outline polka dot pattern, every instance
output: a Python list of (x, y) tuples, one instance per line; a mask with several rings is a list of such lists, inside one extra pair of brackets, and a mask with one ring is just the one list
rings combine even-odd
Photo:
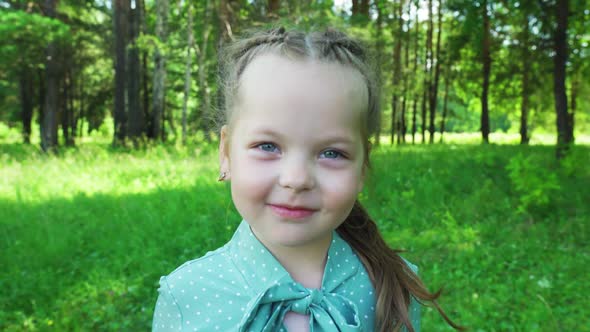
[[(152, 331), (287, 331), (282, 322), (286, 312), (293, 311), (309, 315), (311, 331), (373, 331), (375, 316), (375, 291), (364, 267), (350, 246), (335, 232), (330, 246), (321, 289), (308, 289), (293, 280), (287, 272), (268, 250), (253, 235), (247, 222), (243, 221), (232, 238), (226, 245), (199, 258), (185, 263), (168, 275), (160, 279), (159, 295), (154, 314)], [(420, 329), (420, 307), (417, 301), (411, 300), (410, 317), (416, 330)], [(411, 269), (416, 271), (416, 267), (408, 262)]]

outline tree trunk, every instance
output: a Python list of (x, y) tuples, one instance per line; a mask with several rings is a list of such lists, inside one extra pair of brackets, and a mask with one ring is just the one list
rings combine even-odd
[(143, 117), (145, 121), (145, 133), (148, 138), (152, 139), (156, 138), (153, 135), (154, 131), (153, 127), (152, 118), (150, 111), (150, 104), (149, 102), (150, 98), (149, 79), (148, 66), (147, 64), (148, 60), (148, 56), (147, 51), (142, 53), (142, 99)]
[(74, 72), (71, 67), (69, 69), (71, 81), (70, 82), (71, 97), (69, 100), (69, 107), (71, 111), (70, 122), (69, 121), (71, 135), (73, 142), (71, 143), (75, 144), (75, 140), (77, 136), (77, 125), (79, 114), (75, 107), (75, 100), (77, 97), (80, 102), (82, 97), (76, 89), (76, 84), (78, 81), (78, 77), (74, 78)]
[(368, 18), (369, 16), (370, 1), (368, 0), (361, 0), (360, 3), (360, 12), (363, 16)]
[[(219, 0), (218, 15), (218, 21), (219, 27), (217, 30), (218, 34), (216, 35), (217, 39), (217, 51), (222, 47), (224, 43), (234, 39), (233, 34), (233, 27), (235, 19), (235, 15), (234, 10), (232, 7), (232, 2), (235, 0)], [(217, 88), (216, 91), (216, 95), (217, 105), (222, 108), (224, 107), (225, 103), (224, 96), (221, 89)], [(219, 52), (216, 53), (219, 55)], [(215, 4), (216, 2), (212, 2)]]
[(192, 6), (192, 2), (187, 2), (187, 52), (185, 62), (185, 70), (184, 93), (183, 97), (182, 118), (182, 144), (186, 145), (187, 127), (187, 108), (190, 91), (191, 81), (191, 70), (192, 64), (191, 49), (194, 43), (193, 32), (193, 21)]
[(206, 141), (210, 143), (211, 139), (209, 133), (209, 125), (210, 101), (209, 86), (207, 80), (207, 55), (209, 38), (211, 30), (208, 23), (210, 18), (210, 0), (205, 1), (205, 16), (203, 19), (205, 23), (205, 28), (203, 29), (202, 42), (198, 54), (198, 74), (199, 86), (200, 108), (200, 119), (198, 119), (199, 127), (203, 133)]
[[(406, 114), (407, 100), (406, 96), (404, 96), (402, 100), (401, 110), (400, 115), (399, 123), (398, 144), (406, 142), (405, 137), (407, 129), (406, 126)], [(405, 88), (403, 92), (405, 94)]]
[[(156, 139), (162, 139), (163, 137), (164, 130), (162, 130), (164, 122), (163, 120), (165, 103), (166, 68), (166, 56), (160, 48), (156, 47), (154, 54), (154, 65), (153, 90), (153, 102), (152, 121), (154, 133), (150, 135)], [(156, 0), (156, 35), (161, 44), (165, 44), (167, 39), (167, 30), (168, 0)]]
[(351, 0), (352, 4), (351, 13), (353, 16), (359, 14), (360, 12), (360, 0)]
[(403, 100), (401, 109), (400, 134), (401, 138), (401, 142), (405, 143), (406, 141), (407, 128), (406, 113), (407, 108), (409, 108), (408, 98), (409, 92), (408, 94), (409, 76), (410, 60), (409, 56), (409, 52), (411, 47), (410, 20), (409, 18), (411, 14), (411, 2), (407, 2), (407, 16), (408, 18), (406, 28), (404, 32), (404, 38), (405, 42), (403, 46), (404, 51), (403, 70), (403, 87), (402, 92)]
[(351, 12), (352, 16), (355, 16), (367, 20), (369, 19), (369, 15), (370, 1), (368, 0), (352, 0), (351, 3)]
[(139, 142), (144, 132), (144, 122), (143, 111), (140, 104), (140, 75), (139, 50), (136, 43), (137, 38), (139, 34), (139, 8), (136, 7), (135, 9), (129, 8), (129, 39), (130, 37), (128, 52), (128, 64), (127, 87), (128, 111), (129, 116), (128, 127), (128, 135), (136, 147), (139, 145)]
[(165, 127), (163, 123), (162, 132), (162, 137), (163, 141), (166, 141), (168, 136), (168, 132), (172, 133), (174, 138), (176, 138), (176, 133), (177, 133), (174, 121), (173, 113), (170, 111), (174, 109), (174, 108), (169, 105), (166, 105), (164, 109), (164, 116), (163, 114), (165, 121), (163, 122), (167, 122), (170, 129), (169, 131), (165, 131)]
[(74, 100), (75, 94), (72, 68), (70, 66), (66, 71), (66, 77), (64, 87), (66, 94), (64, 98), (64, 115), (65, 119), (64, 124), (67, 132), (67, 136), (65, 140), (67, 146), (75, 146), (75, 134), (74, 123), (75, 117)]
[(80, 100), (79, 109), (79, 115), (77, 118), (77, 134), (80, 139), (83, 135), (83, 125), (84, 121), (83, 120), (85, 117), (85, 105), (84, 84), (84, 80), (80, 78), (79, 83), (79, 96)]
[(267, 16), (272, 19), (275, 19), (279, 18), (279, 14), (278, 13), (280, 6), (280, 1), (278, 0), (268, 0), (267, 9)]
[[(148, 56), (147, 51), (143, 51), (142, 53), (141, 77), (142, 101), (141, 105), (143, 114), (142, 115), (144, 123), (143, 125), (144, 135), (150, 139), (155, 139), (152, 135), (154, 131), (153, 128), (149, 102), (150, 98), (149, 81), (147, 61)], [(139, 28), (146, 36), (148, 33), (145, 21), (145, 0), (136, 0), (139, 19)]]
[(557, 25), (554, 36), (554, 50), (555, 54), (553, 59), (554, 65), (554, 94), (556, 115), (557, 137), (557, 147), (556, 152), (558, 159), (564, 157), (573, 141), (573, 131), (569, 124), (569, 116), (567, 106), (567, 99), (565, 83), (566, 79), (567, 45), (567, 32), (569, 8), (568, 0), (557, 0), (556, 11)]
[(530, 62), (529, 39), (529, 22), (528, 15), (525, 14), (524, 17), (521, 49), (522, 53), (522, 68), (521, 91), (521, 106), (520, 129), (520, 135), (521, 137), (520, 144), (525, 145), (529, 143), (528, 126), (528, 115), (530, 91), (529, 84), (529, 75), (531, 68)]
[[(412, 73), (413, 73), (412, 77), (418, 77), (418, 68), (419, 46), (419, 22), (418, 11), (416, 7), (414, 23), (415, 21), (415, 32), (414, 55), (414, 60)], [(413, 100), (412, 123), (412, 144), (415, 144), (415, 135), (417, 131), (417, 107), (420, 97), (417, 87), (416, 82), (413, 82), (412, 87)]]
[(426, 142), (425, 131), (426, 128), (427, 104), (428, 103), (427, 98), (428, 91), (425, 87), (423, 90), (421, 109), (421, 143), (423, 144)]
[[(376, 64), (377, 68), (381, 68), (382, 64), (384, 44), (383, 35), (383, 15), (381, 7), (383, 3), (380, 1), (376, 1), (376, 5), (377, 17), (375, 22), (376, 26), (375, 28), (376, 36)], [(375, 146), (379, 146), (380, 142), (381, 130), (381, 118), (379, 118), (378, 123), (376, 127), (375, 138)], [(382, 86), (383, 82), (382, 72), (378, 69), (376, 72), (378, 86)]]
[(482, 94), (481, 101), (482, 105), (481, 118), (481, 128), (482, 138), (484, 143), (489, 143), (490, 126), (489, 121), (488, 99), (489, 81), (491, 66), (490, 41), (490, 19), (488, 9), (488, 1), (484, 0), (482, 8), (484, 17), (483, 18), (482, 58), (483, 70), (483, 75)]
[[(42, 128), (41, 147), (44, 152), (54, 152), (58, 144), (57, 120), (59, 103), (58, 98), (59, 70), (58, 66), (57, 47), (55, 42), (50, 42), (46, 49), (45, 74), (45, 92), (44, 109), (42, 123)], [(57, 0), (44, 0), (44, 7), (45, 15), (54, 19)]]
[(114, 16), (115, 52), (116, 56), (115, 67), (115, 82), (114, 129), (113, 145), (123, 145), (125, 140), (127, 123), (126, 100), (127, 69), (126, 66), (126, 52), (128, 29), (128, 18), (129, 0), (113, 0)]
[(427, 86), (428, 94), (428, 130), (430, 135), (429, 142), (432, 143), (433, 141), (433, 131), (434, 125), (435, 111), (436, 105), (433, 104), (433, 92), (434, 86), (433, 77), (435, 61), (434, 57), (433, 46), (434, 21), (433, 6), (433, 0), (428, 0), (428, 15), (427, 48), (428, 59), (427, 62), (429, 64), (428, 73), (428, 82)]
[(234, 19), (235, 14), (232, 7), (232, 0), (220, 0), (219, 5), (219, 18), (220, 30), (219, 28), (220, 34), (218, 42), (218, 47), (229, 40), (233, 40), (233, 26), (235, 18)]
[[(58, 120), (61, 124), (62, 136), (65, 142), (69, 139), (69, 134), (67, 130), (68, 129), (67, 124), (67, 113), (68, 113), (66, 101), (68, 97), (67, 94), (67, 90), (66, 75), (62, 75), (62, 77), (60, 77), (58, 91), (59, 89), (59, 94), (58, 99), (59, 103), (58, 110), (59, 108), (58, 114), (59, 112)], [(58, 130), (59, 132), (59, 127)]]
[(31, 71), (28, 67), (23, 69), (20, 73), (19, 82), (20, 97), (21, 113), (21, 119), (23, 127), (23, 142), (26, 144), (30, 144), (31, 129), (31, 125), (33, 113), (33, 101), (34, 95), (32, 76)]
[(401, 111), (400, 98), (401, 100), (400, 92), (402, 85), (402, 74), (401, 61), (402, 45), (403, 25), (403, 20), (402, 16), (403, 10), (403, 1), (400, 1), (397, 5), (397, 11), (395, 19), (398, 23), (397, 28), (392, 30), (395, 40), (396, 40), (393, 52), (393, 57), (394, 67), (392, 81), (393, 90), (392, 99), (392, 117), (391, 140), (392, 145), (394, 142), (396, 132), (398, 137), (398, 143), (402, 140), (400, 139), (401, 129)]
[(45, 76), (46, 70), (39, 69), (37, 70), (38, 80), (38, 88), (39, 93), (38, 95), (39, 113), (38, 122), (40, 131), (40, 135), (41, 141), (45, 135), (44, 121), (45, 117), (45, 106), (46, 90)]
[(448, 93), (450, 77), (451, 69), (449, 65), (447, 69), (447, 74), (444, 79), (445, 85), (443, 104), (443, 109), (440, 127), (440, 143), (443, 143), (443, 137), (445, 130), (445, 124), (448, 111)]
[(412, 140), (412, 144), (415, 144), (415, 136), (417, 128), (416, 125), (417, 109), (417, 105), (419, 100), (416, 96), (413, 100), (412, 113), (412, 128), (411, 132)]
[(391, 104), (392, 110), (391, 123), (390, 140), (390, 144), (393, 145), (395, 141), (395, 136), (397, 125), (397, 92), (394, 91), (392, 95)]
[(70, 117), (71, 110), (69, 107), (68, 99), (70, 98), (69, 83), (69, 74), (67, 70), (66, 73), (62, 76), (61, 83), (61, 89), (62, 93), (60, 98), (61, 120), (62, 134), (67, 147), (71, 144), (69, 119)]
[(422, 124), (421, 132), (422, 136), (422, 143), (426, 142), (425, 132), (428, 124), (427, 119), (427, 112), (431, 112), (429, 105), (430, 101), (430, 97), (432, 90), (431, 86), (432, 84), (432, 77), (433, 53), (432, 49), (433, 29), (433, 21), (432, 4), (432, 0), (428, 0), (428, 25), (426, 43), (425, 57), (424, 68), (424, 91), (423, 95)]
[(430, 122), (429, 131), (430, 135), (429, 137), (430, 143), (434, 143), (435, 125), (435, 119), (437, 107), (438, 84), (439, 82), (441, 57), (440, 54), (440, 49), (442, 26), (442, 1), (439, 1), (437, 15), (438, 25), (435, 56), (434, 58), (436, 63), (434, 70), (434, 79), (430, 96)]

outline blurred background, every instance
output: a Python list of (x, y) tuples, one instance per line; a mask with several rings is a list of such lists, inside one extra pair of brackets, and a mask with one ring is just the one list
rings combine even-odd
[[(405, 256), (420, 267), (420, 275), (432, 290), (445, 287), (440, 303), (454, 319), (476, 331), (590, 331), (584, 289), (589, 289), (590, 155), (590, 1), (584, 0), (513, 1), (509, 0), (348, 1), (294, 0), (186, 0), (40, 1), (0, 0), (0, 309), (0, 331), (149, 331), (159, 278), (182, 263), (226, 243), (240, 219), (232, 205), (227, 186), (217, 183), (216, 129), (212, 119), (222, 103), (217, 82), (219, 47), (249, 31), (283, 26), (312, 31), (332, 26), (364, 41), (371, 53), (382, 92), (381, 131), (375, 135), (372, 174), (360, 199), (377, 221), (390, 246), (407, 250)], [(423, 331), (449, 331), (435, 310), (423, 309)]]

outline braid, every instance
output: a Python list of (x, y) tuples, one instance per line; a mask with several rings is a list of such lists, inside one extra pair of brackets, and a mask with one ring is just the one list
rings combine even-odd
[(356, 40), (352, 39), (343, 33), (334, 29), (328, 29), (324, 32), (317, 35), (317, 42), (323, 44), (322, 55), (325, 57), (329, 57), (330, 52), (344, 52), (350, 55), (346, 62), (355, 62), (354, 57), (364, 64), (367, 60), (366, 53), (364, 49)]
[(348, 217), (337, 229), (338, 234), (352, 246), (365, 266), (370, 277), (374, 284), (377, 296), (376, 315), (377, 327), (379, 331), (386, 332), (397, 330), (404, 325), (409, 332), (415, 332), (410, 320), (408, 311), (411, 296), (421, 302), (430, 302), (437, 310), (448, 324), (458, 330), (463, 330), (464, 328), (452, 322), (436, 301), (441, 293), (441, 289), (434, 293), (430, 293), (420, 279), (408, 266), (399, 254), (401, 250), (391, 249), (380, 234), (376, 224), (369, 216), (361, 204), (357, 201)]
[(409, 318), (408, 311), (410, 300), (410, 293), (401, 280), (404, 276), (399, 273), (410, 275), (405, 264), (399, 255), (400, 251), (390, 249), (380, 235), (376, 225), (370, 218), (359, 202), (357, 201), (347, 219), (337, 230), (340, 236), (353, 247), (366, 268), (369, 275), (374, 284), (377, 296), (376, 315), (377, 328), (381, 331), (391, 331), (403, 325), (411, 332), (415, 332)]
[(236, 60), (241, 57), (249, 51), (259, 46), (267, 44), (269, 45), (274, 44), (281, 44), (284, 42), (287, 35), (285, 30), (282, 26), (281, 28), (272, 29), (265, 33), (255, 35), (251, 38), (244, 40), (243, 45), (236, 45), (238, 49), (234, 56)]

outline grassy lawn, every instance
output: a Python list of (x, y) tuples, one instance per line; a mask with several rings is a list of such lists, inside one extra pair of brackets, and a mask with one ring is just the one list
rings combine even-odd
[[(217, 182), (217, 156), (214, 147), (198, 148), (157, 147), (133, 152), (109, 149), (106, 144), (88, 144), (78, 149), (65, 150), (59, 157), (40, 156), (34, 147), (4, 143), (0, 148), (0, 331), (141, 331), (150, 329), (158, 279), (185, 261), (199, 256), (225, 243), (241, 219), (231, 204), (228, 187)], [(453, 318), (473, 331), (590, 331), (590, 317), (587, 313), (590, 264), (590, 146), (575, 146), (572, 156), (557, 168), (553, 146), (535, 146), (456, 144), (427, 146), (379, 147), (373, 155), (371, 175), (361, 198), (392, 246), (406, 249), (405, 257), (419, 266), (422, 278), (431, 289), (444, 288), (441, 304)], [(434, 311), (428, 308), (423, 311), (423, 331), (451, 331)]]

